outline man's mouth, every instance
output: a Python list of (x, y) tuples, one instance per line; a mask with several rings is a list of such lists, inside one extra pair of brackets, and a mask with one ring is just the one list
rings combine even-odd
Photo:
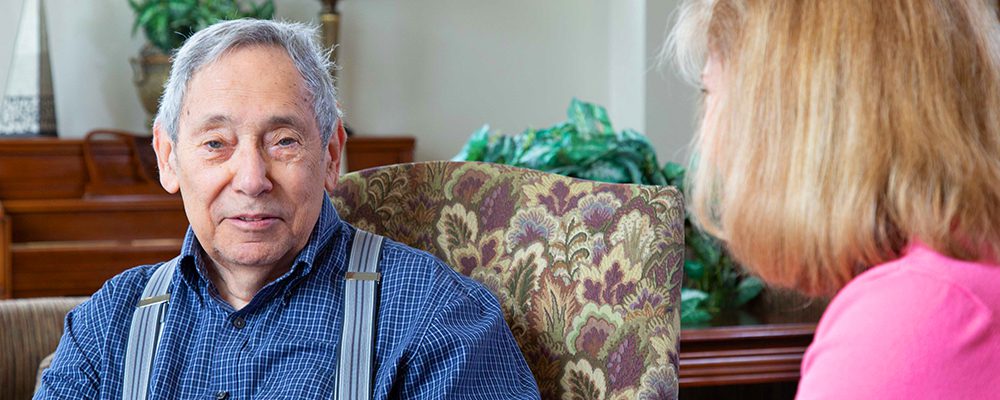
[(230, 220), (236, 223), (244, 229), (249, 229), (253, 230), (266, 228), (272, 225), (280, 219), (277, 216), (268, 214), (243, 214), (241, 215), (235, 215), (228, 218)]

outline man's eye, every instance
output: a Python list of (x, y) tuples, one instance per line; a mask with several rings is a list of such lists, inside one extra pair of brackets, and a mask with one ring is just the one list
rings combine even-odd
[(205, 147), (206, 146), (211, 149), (216, 150), (220, 149), (223, 147), (223, 143), (220, 141), (216, 140), (212, 140), (205, 143)]
[(287, 138), (283, 138), (278, 141), (278, 145), (281, 146), (285, 147), (286, 146), (290, 146), (296, 143), (296, 140), (292, 138), (289, 138), (285, 137)]

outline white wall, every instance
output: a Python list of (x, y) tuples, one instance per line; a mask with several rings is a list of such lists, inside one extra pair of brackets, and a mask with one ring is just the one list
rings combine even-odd
[(660, 66), (658, 60), (679, 0), (624, 0), (612, 2), (609, 63), (611, 67), (608, 83), (610, 87), (609, 113), (617, 129), (630, 128), (645, 133), (655, 148), (661, 163), (668, 161), (683, 162), (688, 158), (688, 147), (697, 119), (698, 94), (695, 89), (681, 80), (673, 71), (669, 61)]
[(146, 117), (132, 83), (132, 72), (129, 62), (129, 57), (135, 57), (143, 43), (141, 32), (135, 37), (131, 37), (132, 12), (124, 0), (44, 0), (44, 6), (48, 20), (53, 88), (56, 100), (57, 129), (61, 137), (80, 137), (95, 128), (114, 128), (140, 132), (146, 131)]
[(453, 156), (472, 132), (485, 123), (505, 133), (514, 134), (529, 126), (544, 127), (565, 119), (565, 110), (572, 96), (606, 105), (609, 99), (608, 74), (608, 0), (515, 0), (502, 2), (458, 0), (376, 0), (343, 2), (342, 57), (341, 86), (349, 123), (360, 133), (371, 134), (407, 133), (418, 137), (417, 159), (439, 159)]
[(644, 104), (646, 104), (646, 124), (644, 133), (648, 136), (656, 149), (661, 162), (672, 161), (685, 163), (689, 155), (688, 146), (697, 125), (700, 94), (697, 89), (683, 81), (675, 72), (669, 59), (658, 69), (657, 58), (669, 32), (669, 25), (675, 17), (674, 12), (680, 0), (648, 0), (646, 11), (646, 89)]
[(644, 132), (646, 128), (645, 116), (647, 111), (645, 102), (646, 84), (646, 43), (645, 26), (646, 0), (611, 1), (608, 63), (610, 67), (608, 82), (610, 97), (607, 107), (615, 129), (620, 130), (626, 128)]
[[(607, 106), (616, 129), (631, 128), (649, 133), (662, 161), (681, 159), (678, 151), (690, 138), (695, 91), (679, 84), (670, 72), (649, 71), (656, 51), (662, 42), (667, 18), (678, 0), (513, 0), (501, 2), (481, 0), (343, 0), (342, 9), (340, 89), (348, 121), (360, 134), (379, 135), (409, 134), (417, 137), (417, 160), (442, 159), (454, 156), (471, 133), (485, 123), (510, 135), (529, 127), (545, 127), (565, 119), (565, 109), (573, 96)], [(144, 131), (145, 118), (132, 85), (128, 59), (137, 53), (144, 39), (130, 36), (133, 14), (124, 0), (44, 0), (48, 13), (59, 133), (64, 137), (79, 137), (92, 128), (102, 127)], [(315, 0), (276, 0), (278, 18), (315, 22), (320, 2)], [(5, 44), (12, 39), (6, 22), (22, 0), (0, 0), (0, 68), (4, 68)]]

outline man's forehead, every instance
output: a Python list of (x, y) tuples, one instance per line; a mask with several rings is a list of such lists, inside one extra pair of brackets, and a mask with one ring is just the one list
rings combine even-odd
[[(305, 87), (305, 81), (296, 66), (293, 59), (283, 47), (267, 45), (246, 45), (227, 50), (199, 67), (193, 71), (187, 83), (187, 91), (191, 90), (193, 85), (206, 75), (218, 75), (245, 80), (249, 82), (279, 78), (289, 80), (296, 83), (301, 87)], [(265, 69), (267, 72), (249, 76), (232, 72), (250, 69)]]
[[(280, 115), (273, 115), (268, 117), (263, 121), (266, 126), (287, 126), (304, 128), (308, 125), (308, 121), (304, 121), (300, 116), (291, 114), (284, 114)], [(229, 115), (221, 114), (211, 114), (204, 117), (199, 121), (192, 121), (192, 123), (200, 125), (230, 125), (236, 123)]]
[[(253, 116), (259, 119), (266, 119), (271, 124), (301, 126), (308, 124), (303, 113), (314, 119), (311, 95), (303, 78), (284, 48), (276, 46), (245, 46), (228, 52), (195, 71), (188, 82), (181, 109), (181, 125), (196, 125), (233, 123), (235, 117), (231, 114), (236, 108), (260, 106), (265, 108)], [(231, 101), (233, 97), (244, 101)]]

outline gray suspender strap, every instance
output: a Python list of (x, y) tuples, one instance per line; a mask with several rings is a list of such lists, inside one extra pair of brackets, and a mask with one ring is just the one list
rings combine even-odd
[(375, 371), (373, 366), (379, 278), (378, 261), (384, 237), (357, 229), (353, 243), (345, 279), (345, 307), (337, 381), (337, 400), (354, 400), (371, 399), (373, 395), (373, 383)]
[[(374, 343), (376, 323), (379, 275), (378, 262), (384, 237), (357, 229), (351, 252), (345, 282), (345, 310), (337, 382), (337, 398), (341, 400), (369, 399), (373, 396), (374, 362)], [(158, 267), (146, 285), (132, 319), (126, 352), (122, 398), (126, 400), (143, 400), (147, 398), (151, 374), (156, 351), (160, 340), (170, 297), (167, 291), (179, 258), (175, 258)]]
[(156, 349), (162, 335), (162, 330), (169, 301), (168, 287), (171, 282), (178, 258), (174, 258), (158, 267), (146, 285), (133, 316), (129, 333), (125, 362), (124, 378), (122, 398), (126, 400), (141, 400), (147, 398), (149, 385)]

